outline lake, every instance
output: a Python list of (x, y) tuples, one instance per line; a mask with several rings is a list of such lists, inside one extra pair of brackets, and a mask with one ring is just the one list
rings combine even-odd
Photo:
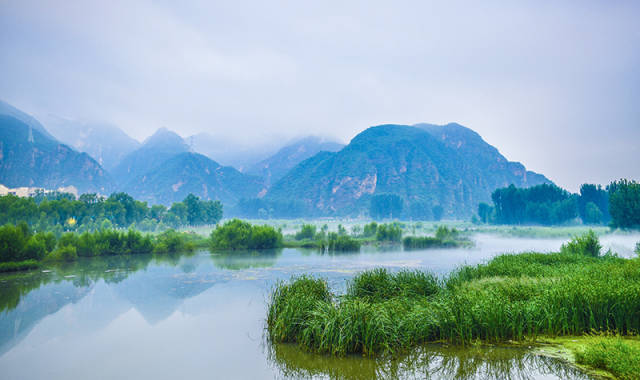
[[(564, 239), (518, 239), (476, 234), (474, 248), (460, 249), (404, 251), (398, 247), (375, 248), (366, 246), (360, 253), (328, 255), (313, 250), (293, 249), (261, 252), (221, 253), (198, 252), (189, 256), (184, 255), (112, 257), (79, 260), (73, 263), (51, 265), (35, 272), (0, 275), (0, 375), (1, 379), (140, 378), (169, 379), (252, 379), (297, 378), (364, 379), (372, 378), (549, 379), (588, 379), (586, 375), (556, 360), (540, 356), (528, 350), (502, 347), (466, 348), (428, 345), (396, 359), (352, 357), (337, 358), (306, 353), (291, 345), (271, 345), (266, 341), (264, 332), (267, 304), (270, 290), (276, 282), (304, 273), (327, 278), (331, 287), (344, 291), (346, 281), (357, 272), (375, 267), (424, 269), (443, 275), (462, 264), (476, 264), (502, 252), (543, 251), (558, 250)], [(630, 255), (638, 236), (611, 236), (601, 238), (604, 248), (612, 247), (622, 255)]]

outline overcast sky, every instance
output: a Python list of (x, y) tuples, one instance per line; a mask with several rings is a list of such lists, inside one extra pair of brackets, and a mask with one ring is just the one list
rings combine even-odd
[(454, 121), (474, 129), (511, 160), (521, 161), (528, 169), (540, 172), (574, 192), (582, 182), (606, 183), (620, 177), (640, 179), (640, 1), (470, 1), (466, 2), (338, 1), (251, 2), (247, 1), (57, 1), (0, 0), (0, 98), (44, 120), (48, 115), (113, 123), (140, 141), (163, 125), (184, 136), (203, 131), (237, 140), (268, 141), (310, 134), (332, 136), (344, 142), (368, 126), (386, 123), (443, 123)]

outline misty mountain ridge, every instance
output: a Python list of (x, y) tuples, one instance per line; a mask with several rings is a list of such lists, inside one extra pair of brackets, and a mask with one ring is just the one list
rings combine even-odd
[(519, 187), (525, 187), (552, 182), (544, 176), (527, 170), (520, 163), (510, 162), (472, 130), (454, 123), (441, 126), (422, 123), (416, 126), (398, 125), (382, 125), (369, 128), (359, 134), (343, 149), (335, 153), (322, 152), (300, 163), (272, 187), (266, 198), (279, 201), (295, 199), (303, 203), (312, 215), (366, 215), (372, 197), (381, 194), (395, 194), (401, 197), (407, 206), (422, 209), (426, 218), (434, 206), (441, 206), (448, 217), (467, 217), (476, 209), (478, 202), (489, 201), (492, 192), (497, 188), (513, 184)]
[[(37, 120), (3, 102), (1, 109), (26, 121), (8, 115), (2, 116), (2, 138), (0, 148), (0, 183), (8, 187), (35, 186), (52, 189), (64, 186), (74, 186), (81, 192), (95, 192), (107, 194), (111, 191), (125, 191), (138, 198), (153, 203), (169, 204), (183, 199), (190, 192), (204, 199), (217, 199), (231, 207), (241, 199), (259, 198), (283, 202), (293, 201), (303, 203), (310, 216), (351, 215), (366, 216), (372, 197), (382, 194), (396, 194), (402, 198), (407, 208), (422, 210), (422, 217), (428, 218), (433, 207), (441, 206), (448, 217), (468, 217), (480, 202), (487, 202), (495, 189), (513, 184), (521, 188), (551, 182), (543, 175), (529, 171), (520, 163), (509, 161), (474, 131), (458, 124), (382, 125), (368, 128), (354, 137), (347, 146), (313, 136), (296, 140), (250, 166), (245, 173), (192, 150), (193, 145), (174, 132), (162, 127), (122, 158), (109, 175), (95, 159), (55, 140)], [(97, 148), (99, 152), (115, 151), (108, 145), (117, 145), (120, 138), (134, 146), (124, 132), (101, 126), (80, 125), (76, 143), (85, 147)], [(98, 137), (110, 131), (113, 136)], [(226, 146), (228, 152), (234, 147)]]
[(110, 171), (114, 169), (119, 162), (123, 160), (125, 156), (137, 149), (142, 144), (128, 135), (121, 129), (111, 124), (91, 122), (85, 122), (72, 120), (56, 117), (50, 117), (51, 121), (47, 122), (48, 127), (58, 140), (73, 147), (80, 152), (86, 152), (103, 166), (106, 170)]
[(122, 160), (113, 170), (112, 173), (119, 187), (126, 186), (131, 181), (147, 173), (152, 169), (168, 159), (180, 153), (189, 152), (189, 147), (179, 135), (165, 128), (160, 128), (152, 135), (145, 140), (140, 147), (127, 155)]
[(304, 138), (299, 139), (288, 145), (283, 147), (273, 155), (253, 165), (247, 169), (246, 173), (262, 177), (265, 181), (266, 186), (276, 182), (285, 175), (291, 169), (304, 160), (309, 158), (322, 151), (336, 152), (344, 147), (344, 144), (329, 140), (316, 136), (309, 136)]
[(162, 162), (151, 170), (129, 182), (123, 189), (129, 193), (139, 199), (154, 203), (170, 204), (182, 200), (191, 193), (203, 199), (219, 200), (228, 206), (234, 204), (242, 198), (262, 197), (266, 192), (262, 179), (242, 173), (230, 166), (223, 166), (203, 155), (192, 152), (182, 152)]
[(111, 191), (112, 182), (110, 176), (95, 160), (85, 153), (80, 153), (43, 133), (38, 129), (12, 116), (6, 115), (0, 115), (0, 183), (8, 187), (40, 187), (48, 189), (54, 189), (73, 185), (80, 192), (97, 192), (105, 194)]
[(263, 142), (248, 144), (242, 144), (222, 136), (215, 136), (207, 132), (203, 132), (187, 137), (185, 140), (193, 151), (204, 155), (218, 162), (222, 165), (235, 167), (239, 171), (244, 172), (258, 162), (267, 158), (283, 146), (273, 142)]

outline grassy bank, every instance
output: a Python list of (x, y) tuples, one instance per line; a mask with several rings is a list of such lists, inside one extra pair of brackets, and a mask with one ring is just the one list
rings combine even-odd
[(554, 357), (567, 361), (596, 375), (621, 379), (640, 379), (640, 339), (636, 336), (623, 336), (611, 334), (597, 334), (590, 335), (549, 338), (545, 337), (539, 340), (536, 352), (545, 356)]
[(427, 273), (411, 271), (392, 273), (382, 269), (364, 272), (352, 279), (345, 294), (339, 296), (331, 292), (324, 280), (303, 276), (277, 286), (271, 296), (267, 322), (269, 336), (275, 342), (294, 342), (312, 351), (342, 355), (349, 353), (373, 354), (380, 353), (396, 353), (427, 342), (445, 341), (457, 344), (532, 340), (540, 336), (556, 336), (579, 335), (597, 331), (613, 331), (625, 335), (640, 330), (640, 259), (623, 259), (611, 256), (596, 257), (565, 252), (548, 254), (532, 253), (498, 256), (486, 264), (462, 267), (443, 281)]

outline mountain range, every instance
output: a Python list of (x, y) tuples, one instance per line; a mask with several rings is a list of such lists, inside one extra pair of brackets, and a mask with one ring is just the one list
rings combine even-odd
[[(421, 217), (428, 218), (433, 207), (440, 206), (448, 217), (468, 217), (480, 202), (490, 201), (492, 190), (512, 184), (523, 187), (552, 182), (542, 175), (529, 171), (520, 163), (509, 161), (474, 131), (458, 124), (383, 125), (371, 127), (358, 134), (346, 145), (312, 136), (293, 141), (266, 157), (266, 149), (254, 152), (254, 163), (230, 166), (202, 153), (207, 149), (211, 155), (217, 152), (229, 162), (234, 148), (208, 134), (195, 135), (185, 139), (164, 127), (140, 144), (117, 127), (103, 124), (62, 121), (54, 127), (55, 134), (73, 147), (59, 142), (34, 118), (5, 103), (0, 103), (0, 184), (10, 187), (35, 186), (50, 188), (73, 185), (81, 192), (91, 191), (106, 194), (112, 191), (125, 191), (137, 198), (152, 203), (172, 204), (192, 193), (204, 199), (219, 199), (230, 209), (242, 200), (252, 200), (286, 209), (294, 202), (302, 207), (304, 216), (366, 216), (372, 199), (378, 195), (394, 194), (400, 197), (408, 210), (422, 209)], [(286, 215), (288, 210), (280, 210), (279, 214)]]

